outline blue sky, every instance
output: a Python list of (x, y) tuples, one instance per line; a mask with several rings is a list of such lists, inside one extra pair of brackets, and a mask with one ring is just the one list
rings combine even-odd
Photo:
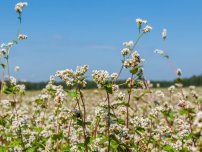
[[(184, 77), (201, 74), (202, 72), (201, 64), (202, 50), (201, 38), (202, 32), (202, 8), (202, 0), (157, 0), (153, 1), (149, 0), (59, 0), (27, 0), (29, 6), (25, 8), (23, 14), (22, 33), (28, 35), (28, 39), (20, 43), (14, 47), (11, 53), (10, 61), (12, 73), (20, 79), (32, 81), (39, 81), (48, 80), (50, 75), (55, 73), (55, 71), (68, 68), (75, 69), (77, 65), (90, 64), (90, 72), (94, 69), (104, 69), (110, 72), (118, 72), (121, 66), (121, 56), (120, 51), (123, 47), (121, 43), (131, 40), (135, 41), (137, 37), (138, 33), (137, 27), (135, 21), (136, 18), (146, 19), (153, 28), (151, 32), (143, 37), (136, 49), (142, 57), (146, 59), (145, 66), (145, 75), (147, 79), (158, 80), (170, 80), (176, 78), (172, 70), (166, 60), (153, 52), (156, 48), (164, 50), (171, 56), (173, 64), (178, 67), (182, 68)], [(11, 40), (16, 34), (18, 24), (17, 19), (17, 15), (13, 9), (18, 0), (0, 0), (0, 17), (1, 21), (0, 28), (0, 43), (7, 42)], [(168, 37), (166, 42), (161, 41), (161, 33), (163, 28), (168, 28)], [(21, 66), (21, 70), (17, 75), (13, 70), (16, 65)], [(121, 77), (124, 78), (128, 76), (128, 72), (125, 70)]]

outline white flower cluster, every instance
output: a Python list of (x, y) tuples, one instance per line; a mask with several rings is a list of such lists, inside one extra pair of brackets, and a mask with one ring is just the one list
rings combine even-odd
[(176, 71), (176, 74), (179, 78), (182, 74), (182, 71), (179, 67)]
[(137, 18), (136, 21), (136, 23), (138, 27), (142, 26), (142, 24), (147, 24), (148, 23), (147, 20), (142, 20), (144, 19)]
[(125, 60), (124, 64), (123, 62), (125, 68), (129, 68), (134, 67), (141, 63), (141, 61), (142, 61), (138, 52), (137, 51), (133, 52), (132, 57), (133, 58)]
[(19, 34), (18, 37), (19, 40), (23, 40), (27, 39), (27, 35), (21, 34)]
[(9, 55), (10, 50), (14, 44), (13, 42), (9, 42), (6, 44), (2, 43), (0, 47), (0, 58), (4, 57), (5, 56)]
[(167, 29), (163, 29), (162, 34), (162, 38), (165, 40), (167, 37)]
[(18, 3), (17, 3), (15, 7), (15, 11), (18, 13), (22, 13), (23, 6), (24, 7), (28, 5), (28, 3), (26, 2), (20, 2)]
[(57, 71), (55, 76), (59, 77), (60, 78), (65, 82), (67, 86), (73, 86), (77, 84), (77, 85), (81, 85), (81, 86), (85, 87), (87, 83), (86, 82), (84, 74), (88, 71), (88, 65), (83, 65), (85, 66), (78, 66), (75, 72), (73, 70), (69, 69), (58, 71)]
[(93, 79), (97, 84), (99, 87), (100, 87), (106, 83), (109, 79), (109, 73), (107, 71), (103, 70), (94, 70), (92, 74)]
[(116, 81), (118, 77), (118, 73), (112, 73), (111, 76), (112, 81)]
[(148, 25), (143, 29), (143, 33), (147, 33), (151, 31), (152, 29), (152, 27)]
[(126, 83), (129, 88), (135, 85), (135, 79), (133, 78), (128, 78), (126, 81)]

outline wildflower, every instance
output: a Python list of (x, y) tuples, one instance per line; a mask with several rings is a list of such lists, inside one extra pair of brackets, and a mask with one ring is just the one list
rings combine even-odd
[(27, 39), (27, 35), (21, 34), (19, 34), (18, 37), (19, 40), (23, 40)]
[(112, 73), (111, 76), (112, 81), (115, 81), (118, 77), (118, 73)]
[(15, 11), (18, 13), (22, 13), (23, 6), (24, 7), (28, 5), (28, 3), (26, 2), (20, 2), (18, 3), (17, 3), (15, 7)]
[(174, 92), (175, 88), (175, 86), (173, 85), (169, 87), (168, 90), (169, 91), (172, 93)]
[(130, 42), (123, 42), (123, 45), (130, 50), (132, 50), (134, 47), (134, 42), (132, 41), (128, 41)]
[(131, 51), (130, 50), (129, 48), (125, 48), (121, 50), (121, 54), (124, 56), (128, 55)]
[(167, 37), (167, 29), (163, 29), (162, 33), (162, 37), (164, 41)]
[(159, 49), (155, 49), (157, 50), (153, 50), (155, 51), (153, 52), (161, 55), (164, 55), (164, 51)]
[(152, 27), (147, 25), (143, 30), (143, 33), (147, 33), (151, 31), (152, 29)]
[(21, 85), (16, 85), (16, 90), (20, 92), (18, 93), (24, 93), (25, 91), (25, 85), (23, 84)]
[(113, 86), (112, 84), (112, 90), (113, 92), (117, 92), (119, 90), (119, 86), (114, 84)]
[(125, 93), (121, 92), (120, 92), (116, 95), (115, 99), (121, 101), (123, 101), (125, 98)]
[(139, 64), (141, 63), (140, 55), (139, 55), (137, 51), (136, 51), (131, 55), (132, 57), (132, 59), (128, 59), (124, 61), (126, 62), (123, 63), (125, 68), (129, 68), (134, 67)]
[(136, 22), (137, 25), (140, 29), (142, 24), (147, 24), (147, 20), (143, 20), (139, 18), (138, 19), (137, 17)]
[(202, 111), (199, 111), (196, 115), (196, 117), (194, 121), (194, 125), (201, 129), (202, 129)]
[(15, 66), (15, 72), (19, 72), (20, 68), (19, 66)]
[(126, 84), (127, 84), (129, 88), (133, 86), (134, 86), (135, 82), (135, 79), (133, 78), (129, 78), (126, 80)]
[(182, 74), (182, 71), (179, 67), (176, 71), (176, 74), (179, 78)]
[(94, 70), (92, 76), (94, 81), (99, 85), (104, 85), (109, 79), (109, 73), (107, 71), (101, 70)]
[(10, 76), (10, 80), (9, 78), (11, 85), (14, 85), (15, 86), (17, 82), (16, 78), (12, 76)]

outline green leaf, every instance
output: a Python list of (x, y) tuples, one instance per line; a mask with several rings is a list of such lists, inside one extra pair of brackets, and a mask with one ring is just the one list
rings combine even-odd
[(119, 144), (116, 142), (118, 141), (112, 140), (111, 140), (110, 144), (111, 142), (110, 147), (115, 150), (118, 148)]
[(176, 151), (173, 147), (169, 145), (165, 145), (163, 148), (165, 151), (170, 152), (175, 152)]
[(14, 87), (6, 84), (4, 84), (3, 89), (3, 93), (7, 94), (7, 95), (15, 93), (14, 92)]
[(73, 98), (76, 98), (80, 95), (75, 91), (70, 91), (69, 90), (68, 95)]
[(138, 65), (134, 67), (130, 70), (131, 75), (132, 74), (137, 74), (138, 72), (139, 66)]
[(63, 137), (63, 132), (61, 130), (59, 133), (52, 135), (52, 140), (56, 141), (62, 139)]
[(112, 84), (108, 84), (104, 85), (104, 87), (107, 93), (112, 94), (113, 93), (112, 88)]

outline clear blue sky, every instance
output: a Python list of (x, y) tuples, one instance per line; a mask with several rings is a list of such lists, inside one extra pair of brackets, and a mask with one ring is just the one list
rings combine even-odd
[[(120, 51), (123, 47), (122, 42), (136, 39), (138, 32), (135, 21), (136, 17), (146, 19), (153, 28), (152, 32), (146, 35), (141, 41), (136, 49), (146, 61), (145, 64), (145, 74), (147, 79), (158, 80), (167, 80), (174, 79), (175, 76), (169, 66), (165, 59), (154, 53), (154, 49), (158, 48), (167, 51), (176, 66), (182, 68), (184, 77), (188, 77), (193, 75), (202, 74), (202, 42), (201, 38), (202, 34), (202, 1), (200, 0), (144, 0), (27, 0), (29, 6), (24, 9), (22, 28), (22, 33), (28, 35), (28, 39), (20, 43), (14, 47), (11, 53), (10, 61), (12, 72), (16, 64), (22, 68), (16, 77), (23, 79), (34, 81), (48, 80), (50, 74), (54, 74), (58, 70), (68, 68), (75, 69), (76, 65), (90, 64), (90, 72), (94, 69), (104, 69), (110, 72), (118, 72), (121, 65), (121, 58)], [(0, 28), (0, 43), (9, 41), (15, 36), (17, 29), (17, 15), (13, 9), (18, 0), (0, 0), (0, 17), (1, 21)], [(166, 43), (161, 40), (161, 33), (163, 28), (168, 28), (168, 38)], [(127, 72), (121, 76), (127, 78)]]

